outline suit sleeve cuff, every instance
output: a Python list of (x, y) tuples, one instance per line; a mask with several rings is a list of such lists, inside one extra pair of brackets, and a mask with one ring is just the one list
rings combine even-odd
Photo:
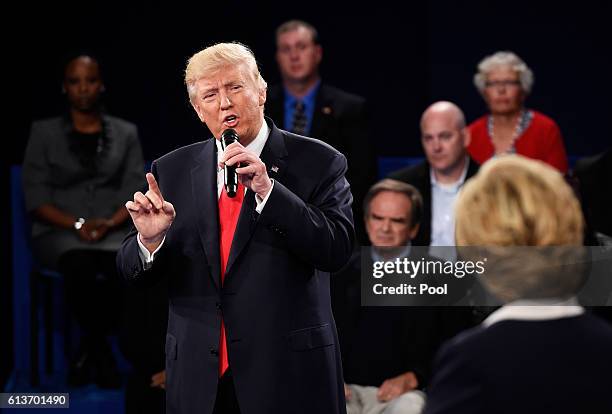
[(274, 186), (274, 181), (275, 180), (271, 179), (272, 184), (268, 192), (265, 197), (265, 198), (261, 199), (256, 193), (255, 196), (256, 204), (256, 209), (257, 213), (261, 214), (262, 211), (273, 190)]
[(160, 244), (151, 254), (141, 241), (141, 237), (139, 232), (137, 238), (139, 249), (139, 256), (141, 260), (144, 270), (148, 270), (152, 265), (156, 254), (162, 247), (165, 241), (165, 235)]

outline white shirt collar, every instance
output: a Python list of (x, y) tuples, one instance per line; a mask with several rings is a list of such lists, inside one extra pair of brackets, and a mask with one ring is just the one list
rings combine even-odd
[(505, 320), (539, 321), (557, 319), (577, 316), (584, 313), (584, 308), (579, 305), (576, 297), (572, 297), (566, 300), (520, 300), (514, 301), (503, 306), (487, 317), (482, 323), (483, 327), (488, 327), (495, 323)]
[(463, 170), (461, 175), (457, 181), (453, 183), (449, 184), (444, 184), (438, 183), (437, 179), (436, 179), (434, 170), (430, 166), (430, 177), (431, 185), (439, 188), (445, 191), (452, 192), (456, 192), (459, 188), (465, 181), (469, 164), (469, 158), (470, 157), (466, 156)]
[(408, 240), (408, 244), (393, 258), (386, 259), (378, 252), (374, 246), (371, 249), (371, 256), (374, 262), (375, 261), (390, 261), (395, 259), (396, 258), (402, 258), (407, 257), (410, 255), (411, 249), (411, 244)]
[[(264, 118), (261, 127), (257, 135), (254, 140), (249, 143), (246, 147), (249, 150), (254, 153), (259, 157), (267, 141), (270, 131), (270, 130)], [(217, 149), (218, 159), (222, 158), (223, 152), (222, 146), (220, 140), (215, 138)]]

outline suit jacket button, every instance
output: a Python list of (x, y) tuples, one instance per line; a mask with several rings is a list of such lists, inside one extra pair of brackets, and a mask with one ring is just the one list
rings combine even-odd
[(210, 354), (215, 355), (213, 356), (218, 356), (219, 354), (218, 350), (214, 348), (210, 348)]

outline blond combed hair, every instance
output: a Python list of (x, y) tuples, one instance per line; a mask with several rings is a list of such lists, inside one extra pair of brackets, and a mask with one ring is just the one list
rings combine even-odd
[(458, 246), (479, 246), (479, 249), (459, 247), (468, 255), (477, 253), (488, 258), (488, 272), (482, 279), (488, 290), (506, 303), (519, 299), (564, 298), (575, 294), (584, 281), (585, 252), (582, 248), (584, 221), (579, 203), (572, 190), (558, 171), (542, 162), (515, 155), (506, 155), (486, 162), (477, 175), (467, 182), (459, 195), (455, 206), (456, 222), (456, 241)]
[(542, 162), (526, 158), (519, 155), (501, 156), (485, 163), (477, 175), (465, 185), (456, 203), (456, 237), (458, 245), (536, 246), (571, 245), (578, 245), (582, 244), (584, 222), (580, 206), (572, 190), (560, 173)]
[(185, 71), (185, 81), (190, 99), (193, 101), (196, 92), (195, 85), (196, 81), (231, 66), (246, 65), (254, 83), (259, 89), (267, 89), (267, 83), (260, 74), (254, 54), (247, 46), (237, 42), (230, 43), (218, 43), (208, 47), (194, 54), (188, 61)]

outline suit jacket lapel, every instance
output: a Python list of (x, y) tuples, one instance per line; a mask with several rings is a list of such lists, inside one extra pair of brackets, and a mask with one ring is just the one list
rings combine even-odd
[(284, 123), (284, 119), (285, 113), (284, 109), (285, 105), (284, 98), (284, 90), (281, 84), (270, 88), (268, 92), (268, 96), (265, 107), (266, 113), (269, 117), (277, 122), (283, 127)]
[(424, 209), (419, 234), (422, 235), (419, 240), (422, 245), (429, 245), (431, 242), (431, 223), (433, 206), (432, 201), (431, 185), (430, 166), (426, 161), (419, 170), (419, 180), (422, 191), (422, 197), (426, 208)]
[(468, 163), (469, 163), (467, 172), (466, 176), (466, 180), (472, 177), (477, 173), (479, 169), (479, 165), (470, 157), (468, 159)]
[(266, 117), (266, 121), (271, 130), (270, 135), (264, 147), (260, 156), (260, 159), (265, 163), (269, 177), (274, 180), (281, 180), (286, 170), (286, 160), (287, 152), (284, 139), (284, 133), (279, 129), (275, 125), (271, 119)]
[[(228, 263), (226, 270), (226, 276), (229, 275), (233, 265), (248, 243), (256, 227), (259, 215), (256, 211), (255, 193), (250, 190), (247, 190), (241, 209), (229, 256)], [(274, 180), (279, 180), (285, 172), (285, 163), (283, 159), (286, 155), (283, 134), (273, 123), (269, 118), (265, 118), (271, 130), (270, 134), (259, 158), (265, 163), (270, 178)]]
[(196, 208), (196, 221), (201, 241), (211, 270), (210, 274), (217, 289), (219, 289), (220, 275), (219, 226), (218, 218), (219, 216), (218, 208), (216, 158), (216, 145), (214, 139), (206, 141), (203, 151), (199, 155), (196, 166), (191, 170), (192, 184), (192, 192)]
[(329, 138), (326, 133), (327, 131), (327, 125), (329, 117), (332, 113), (332, 105), (329, 97), (326, 91), (325, 85), (320, 84), (315, 99), (315, 106), (311, 125), (310, 134), (309, 136), (324, 140), (328, 140)]

